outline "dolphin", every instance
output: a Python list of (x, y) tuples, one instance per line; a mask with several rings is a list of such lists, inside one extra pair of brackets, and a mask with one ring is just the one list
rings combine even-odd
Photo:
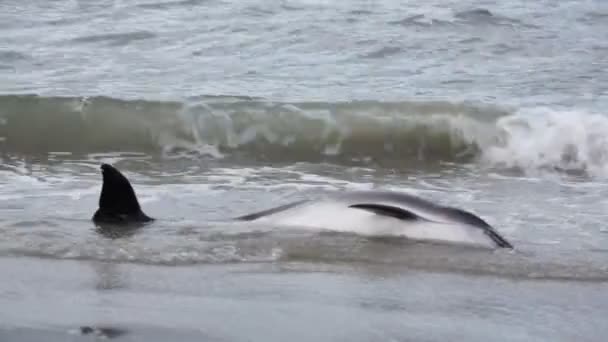
[[(482, 246), (492, 248), (513, 248), (512, 244), (503, 237), (488, 223), (476, 215), (463, 209), (441, 205), (413, 195), (394, 191), (353, 191), (333, 193), (320, 199), (300, 200), (234, 218), (231, 220), (240, 221), (257, 222), (275, 225), (359, 233), (363, 235), (380, 235), (384, 234), (401, 236), (414, 240), (422, 240)], [(144, 213), (139, 204), (135, 192), (127, 179), (119, 170), (108, 164), (102, 164), (103, 184), (99, 202), (99, 208), (93, 218), (94, 222), (121, 224), (150, 222), (156, 220)]]
[(403, 236), (412, 240), (423, 240), (474, 245), (495, 248), (513, 248), (512, 244), (503, 237), (488, 223), (473, 213), (458, 208), (440, 205), (410, 194), (392, 191), (351, 191), (351, 192), (331, 194), (321, 199), (297, 201), (258, 212), (237, 217), (238, 220), (264, 222), (273, 224), (306, 228), (326, 229), (375, 236), (382, 235)]

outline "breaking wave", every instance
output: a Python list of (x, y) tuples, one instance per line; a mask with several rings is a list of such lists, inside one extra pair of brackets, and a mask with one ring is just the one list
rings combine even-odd
[(357, 162), (390, 163), (394, 165), (433, 162), (481, 163), (491, 167), (528, 170), (545, 169), (601, 175), (608, 174), (608, 118), (604, 115), (581, 112), (541, 109), (512, 111), (494, 106), (435, 101), (422, 102), (408, 101), (396, 102), (362, 101), (327, 103), (321, 102), (279, 103), (245, 97), (210, 96), (184, 102), (127, 101), (103, 97), (80, 98), (76, 97), (41, 97), (33, 95), (0, 95), (0, 147), (6, 154), (36, 154), (54, 152), (77, 154), (108, 152), (141, 152), (153, 154), (200, 154), (220, 158), (245, 158), (275, 162)]

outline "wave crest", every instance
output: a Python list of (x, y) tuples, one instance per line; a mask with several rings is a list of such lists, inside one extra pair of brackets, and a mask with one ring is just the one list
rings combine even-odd
[(453, 162), (462, 163), (478, 162), (491, 167), (528, 171), (546, 170), (582, 173), (594, 176), (608, 176), (608, 118), (603, 115), (582, 112), (541, 109), (510, 111), (498, 107), (438, 101), (418, 101), (384, 102), (378, 101), (277, 103), (245, 97), (207, 96), (185, 102), (128, 101), (104, 97), (72, 98), (5, 95), (0, 97), (0, 144), (4, 153), (29, 154), (60, 152), (79, 154), (111, 152), (137, 152), (167, 154), (195, 153), (236, 160), (259, 160), (269, 162), (330, 162), (334, 163), (373, 162), (378, 165), (409, 166), (419, 163)]
[(484, 148), (481, 159), (494, 167), (507, 168), (513, 168), (530, 171), (545, 170), (556, 171), (604, 177), (608, 175), (608, 119), (605, 115), (585, 113), (574, 111), (555, 111), (545, 108), (538, 108), (533, 110), (518, 113), (500, 118), (496, 124), (500, 133), (500, 139), (498, 143)]
[(0, 100), (0, 138), (5, 151), (20, 153), (68, 152), (79, 153), (130, 151), (148, 152), (201, 151), (209, 152), (212, 146), (216, 155), (233, 154), (271, 160), (360, 159), (380, 160), (384, 159), (451, 160), (469, 158), (475, 154), (475, 145), (486, 130), (492, 126), (493, 118), (506, 114), (495, 108), (481, 108), (464, 104), (444, 102), (402, 102), (392, 103), (368, 101), (337, 103), (276, 103), (244, 98), (208, 97), (187, 103), (169, 102), (125, 101), (102, 97), (88, 98), (48, 98), (33, 96), (2, 96)]

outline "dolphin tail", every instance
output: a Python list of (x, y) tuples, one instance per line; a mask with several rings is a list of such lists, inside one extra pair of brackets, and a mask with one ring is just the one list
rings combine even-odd
[(479, 217), (469, 212), (465, 211), (461, 209), (450, 207), (443, 208), (448, 211), (451, 216), (459, 218), (464, 222), (478, 227), (482, 229), (486, 235), (488, 235), (497, 246), (503, 248), (513, 249), (513, 245), (509, 242), (503, 237), (489, 224), (485, 221)]
[(491, 227), (484, 230), (484, 232), (495, 242), (498, 247), (512, 249), (514, 248), (513, 245), (504, 238), (497, 232)]
[(93, 221), (101, 223), (122, 223), (145, 222), (155, 220), (148, 216), (142, 211), (135, 192), (128, 179), (116, 168), (108, 164), (102, 164), (101, 167), (103, 179), (103, 184), (99, 200), (99, 207), (93, 217)]

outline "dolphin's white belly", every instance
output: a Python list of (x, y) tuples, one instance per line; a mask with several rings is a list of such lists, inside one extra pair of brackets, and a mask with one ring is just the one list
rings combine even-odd
[(430, 222), (423, 220), (401, 220), (390, 216), (378, 215), (372, 212), (355, 208), (349, 208), (347, 204), (341, 201), (325, 200), (323, 201), (306, 203), (277, 213), (259, 218), (256, 222), (263, 222), (275, 225), (286, 226), (353, 233), (370, 236), (398, 236), (405, 237), (415, 240), (425, 240), (477, 245), (489, 247), (495, 246), (493, 242), (480, 228), (458, 222), (449, 221), (442, 217), (433, 216), (427, 212), (415, 212), (411, 208), (407, 209), (426, 218), (438, 222)]

